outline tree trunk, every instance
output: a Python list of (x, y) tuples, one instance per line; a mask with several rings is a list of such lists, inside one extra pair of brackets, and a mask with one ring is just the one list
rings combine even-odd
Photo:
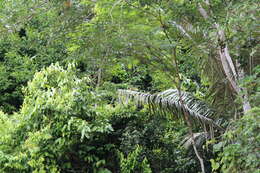
[[(212, 26), (217, 30), (217, 36), (219, 41), (218, 50), (218, 54), (219, 54), (223, 69), (228, 80), (233, 89), (238, 96), (241, 97), (243, 106), (243, 111), (245, 114), (248, 110), (252, 109), (249, 102), (248, 95), (246, 88), (240, 87), (238, 82), (245, 77), (245, 74), (243, 69), (238, 62), (235, 66), (230, 55), (229, 50), (226, 43), (225, 34), (224, 30), (221, 29), (218, 23), (214, 23)], [(202, 6), (199, 2), (198, 6), (198, 10), (205, 20), (209, 20), (209, 16), (207, 12)], [(206, 5), (209, 5), (209, 1), (206, 1)], [(238, 71), (238, 75), (236, 71), (236, 69)]]

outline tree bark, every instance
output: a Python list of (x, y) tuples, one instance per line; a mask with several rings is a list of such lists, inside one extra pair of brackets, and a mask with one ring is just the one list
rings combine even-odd
[[(251, 108), (246, 88), (240, 87), (238, 82), (245, 77), (245, 74), (243, 68), (237, 63), (234, 65), (228, 49), (225, 37), (225, 33), (223, 29), (221, 29), (219, 24), (215, 22), (212, 26), (217, 30), (217, 36), (219, 41), (218, 50), (218, 54), (219, 54), (223, 69), (227, 78), (229, 82), (236, 94), (238, 94), (240, 98), (241, 96), (243, 107), (243, 111), (245, 114), (248, 110), (252, 109)], [(205, 20), (209, 20), (209, 16), (207, 12), (202, 6), (199, 2), (198, 6), (198, 10)], [(205, 1), (207, 2), (205, 4), (209, 6), (209, 1)], [(238, 71), (238, 75), (236, 71), (236, 69)]]

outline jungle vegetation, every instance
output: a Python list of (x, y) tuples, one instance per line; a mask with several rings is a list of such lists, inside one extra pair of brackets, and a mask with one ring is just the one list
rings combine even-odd
[(7, 173), (260, 173), (260, 69), (259, 42), (259, 2), (255, 0), (41, 0), (0, 0), (0, 173)]

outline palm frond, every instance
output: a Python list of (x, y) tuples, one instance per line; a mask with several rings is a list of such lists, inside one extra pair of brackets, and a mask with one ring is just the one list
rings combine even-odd
[[(180, 93), (175, 89), (170, 89), (156, 94), (152, 94), (134, 91), (128, 90), (119, 90), (119, 96), (120, 100), (125, 100), (123, 101), (128, 102), (128, 100), (132, 100), (136, 102), (138, 104), (146, 104), (150, 105), (150, 107), (156, 108), (165, 112), (172, 113), (170, 114), (183, 116), (185, 112), (189, 116), (190, 120), (195, 120), (191, 122), (195, 122), (195, 121), (200, 123), (202, 127), (208, 127), (211, 132), (214, 126), (215, 127), (221, 130), (223, 130), (218, 124), (214, 122), (212, 118), (214, 115), (214, 111), (208, 107), (205, 103), (196, 98), (189, 93), (183, 91)], [(180, 102), (180, 95), (181, 93), (181, 98), (183, 103)]]

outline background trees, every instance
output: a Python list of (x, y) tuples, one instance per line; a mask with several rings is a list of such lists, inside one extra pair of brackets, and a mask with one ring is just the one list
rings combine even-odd
[[(201, 132), (205, 130), (214, 133), (214, 138), (206, 142), (194, 134), (198, 149), (204, 161), (206, 172), (232, 172), (258, 171), (257, 161), (259, 157), (258, 146), (259, 88), (258, 19), (258, 4), (256, 0), (244, 1), (222, 0), (198, 1), (174, 0), (170, 1), (152, 0), (119, 1), (109, 0), (89, 1), (85, 0), (77, 1), (0, 1), (0, 46), (0, 107), (1, 111), (0, 144), (0, 158), (1, 172), (119, 172), (125, 169), (140, 172), (199, 172), (200, 168), (197, 159), (191, 149), (184, 149), (181, 143), (189, 143), (188, 137), (182, 142), (189, 130), (182, 119), (173, 120), (172, 109), (165, 111), (150, 108), (163, 108), (162, 100), (166, 97), (184, 114), (187, 104), (192, 115), (209, 115), (198, 120), (190, 118), (192, 132)], [(134, 106), (130, 100), (128, 107), (117, 103), (117, 89), (128, 89), (128, 95), (145, 96), (150, 106)], [(183, 106), (179, 105), (180, 94), (189, 93), (198, 99), (183, 99)], [(225, 131), (199, 125), (210, 117), (210, 125), (215, 124)], [(162, 94), (152, 100), (159, 93), (166, 90), (176, 92), (171, 96)], [(152, 94), (148, 95), (137, 94), (139, 91)], [(206, 110), (202, 105), (209, 105)]]

